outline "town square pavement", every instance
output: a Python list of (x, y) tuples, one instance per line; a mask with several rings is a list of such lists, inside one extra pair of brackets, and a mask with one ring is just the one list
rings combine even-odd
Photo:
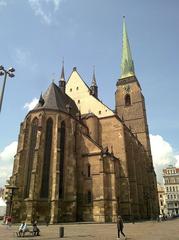
[[(39, 225), (41, 235), (38, 237), (32, 237), (29, 235), (23, 238), (16, 237), (16, 232), (18, 229), (18, 225), (13, 225), (8, 229), (6, 225), (0, 224), (0, 240), (15, 240), (19, 239), (30, 240), (48, 240), (46, 239), (53, 240), (61, 239), (68, 240), (90, 240), (94, 239), (101, 240), (113, 240), (117, 238), (116, 233), (117, 235), (116, 228), (116, 224), (89, 224), (91, 223), (86, 224), (82, 224), (74, 223), (75, 224), (53, 225), (46, 226), (44, 225)], [(170, 220), (162, 222), (156, 222), (152, 221), (140, 222), (134, 224), (132, 223), (124, 223), (124, 231), (126, 235), (128, 240), (179, 240), (179, 219), (173, 219), (175, 220)], [(64, 238), (59, 238), (59, 228), (64, 226)], [(121, 239), (125, 239), (122, 236)]]

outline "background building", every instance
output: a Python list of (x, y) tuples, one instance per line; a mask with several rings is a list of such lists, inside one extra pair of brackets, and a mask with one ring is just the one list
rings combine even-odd
[(168, 212), (169, 215), (175, 215), (179, 214), (179, 168), (177, 168), (171, 165), (170, 164), (167, 168), (163, 169), (163, 174), (165, 191), (166, 195), (166, 200)]
[(168, 211), (166, 201), (166, 195), (164, 186), (159, 183), (157, 183), (158, 195), (159, 202), (160, 214), (163, 215), (167, 215), (168, 213)]
[(53, 81), (44, 94), (40, 96), (39, 102), (33, 110), (28, 113), (20, 127), (17, 153), (14, 160), (13, 172), (10, 184), (19, 188), (13, 199), (12, 213), (16, 221), (24, 219), (29, 222), (35, 219), (42, 221), (49, 219), (50, 223), (69, 221), (86, 221), (107, 222), (116, 221), (116, 215), (121, 214), (126, 221), (132, 218), (139, 219), (153, 218), (159, 214), (156, 178), (152, 160), (144, 98), (139, 82), (136, 77), (126, 29), (125, 22), (123, 22), (123, 48), (120, 80), (117, 80), (115, 98), (115, 110), (112, 110), (99, 100), (95, 72), (93, 72), (92, 83), (90, 87), (85, 83), (75, 67), (66, 83), (65, 79), (64, 68), (63, 65), (58, 87)]

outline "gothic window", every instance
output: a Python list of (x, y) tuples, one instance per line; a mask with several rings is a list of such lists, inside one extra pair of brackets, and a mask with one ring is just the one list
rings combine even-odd
[(41, 193), (41, 197), (44, 198), (48, 198), (49, 192), (49, 186), (50, 168), (51, 153), (52, 143), (52, 136), (53, 126), (53, 122), (51, 118), (50, 118), (47, 120), (46, 129), (45, 143), (44, 156), (43, 169), (42, 176)]
[(87, 202), (89, 205), (92, 201), (92, 196), (91, 191), (88, 191), (87, 194)]
[(126, 94), (125, 97), (125, 106), (130, 106), (131, 104), (131, 98), (129, 94)]
[(87, 166), (87, 176), (90, 177), (91, 177), (91, 167), (89, 163)]
[(65, 123), (63, 120), (61, 124), (60, 140), (60, 162), (59, 160), (60, 167), (59, 165), (60, 172), (59, 187), (59, 198), (63, 198), (64, 188), (64, 161), (65, 145)]
[(25, 193), (25, 197), (28, 197), (29, 195), (30, 188), (31, 176), (33, 164), (33, 162), (35, 151), (36, 141), (37, 135), (38, 123), (38, 119), (36, 118), (34, 118), (31, 124), (30, 138), (29, 149), (28, 157), (27, 162), (27, 173), (26, 182)]

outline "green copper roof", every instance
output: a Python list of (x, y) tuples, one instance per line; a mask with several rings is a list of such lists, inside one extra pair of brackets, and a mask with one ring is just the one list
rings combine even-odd
[(125, 17), (123, 17), (123, 39), (122, 54), (121, 71), (121, 77), (119, 78), (125, 78), (130, 76), (134, 76), (135, 74), (134, 66), (132, 58), (132, 56), (129, 43), (127, 32), (126, 28)]

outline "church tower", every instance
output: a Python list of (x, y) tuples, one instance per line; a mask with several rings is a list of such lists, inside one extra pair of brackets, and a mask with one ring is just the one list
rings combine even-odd
[(154, 171), (150, 145), (149, 134), (147, 120), (145, 105), (145, 101), (140, 84), (136, 76), (130, 46), (125, 21), (125, 17), (123, 17), (123, 38), (122, 53), (121, 70), (121, 74), (120, 78), (116, 83), (117, 89), (115, 95), (115, 100), (116, 106), (115, 110), (117, 115), (122, 119), (127, 127), (130, 128), (133, 133), (139, 140), (143, 146), (148, 156), (149, 156), (148, 161), (146, 164), (148, 175), (148, 186), (150, 194), (150, 207), (151, 215), (158, 207), (156, 192), (157, 187), (156, 182), (156, 176)]
[(145, 106), (145, 102), (141, 87), (136, 77), (132, 57), (130, 46), (126, 28), (125, 19), (123, 16), (123, 38), (122, 55), (121, 70), (121, 74), (120, 79), (116, 82), (117, 89), (115, 95), (116, 108), (116, 112), (119, 117), (124, 120), (125, 123), (132, 131), (137, 137), (142, 144), (149, 155), (151, 155), (149, 136), (147, 121)]

